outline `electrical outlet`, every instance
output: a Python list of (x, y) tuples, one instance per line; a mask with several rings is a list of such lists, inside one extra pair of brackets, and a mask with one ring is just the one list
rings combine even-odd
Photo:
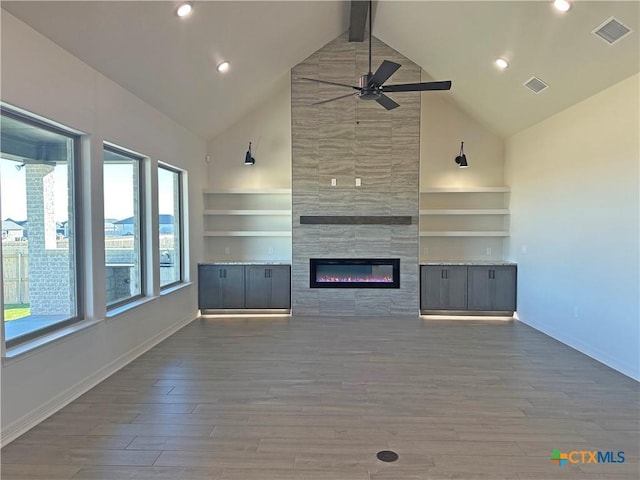
[(361, 178), (356, 178), (355, 181), (355, 185), (356, 187), (360, 187), (361, 185)]
[(337, 179), (333, 178), (331, 180), (331, 186), (335, 186), (333, 187), (337, 186)]
[(230, 249), (229, 247), (225, 247), (224, 251), (225, 253), (225, 255), (229, 255), (230, 253)]
[(429, 248), (427, 247), (423, 247), (423, 255), (426, 256), (427, 256), (429, 252)]
[(273, 255), (274, 251), (272, 247), (269, 247), (268, 250), (268, 255)]
[(486, 254), (487, 256), (491, 256), (492, 254), (492, 249), (493, 248), (490, 247), (486, 248)]
[(527, 247), (526, 245), (522, 245), (521, 248), (521, 252), (524, 254), (528, 253), (527, 252)]

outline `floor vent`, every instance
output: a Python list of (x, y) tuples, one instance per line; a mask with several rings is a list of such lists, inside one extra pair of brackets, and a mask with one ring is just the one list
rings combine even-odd
[(384, 450), (386, 451), (381, 451), (376, 454), (377, 458), (381, 461), (386, 462), (393, 462), (397, 461), (399, 457), (397, 453), (393, 451), (388, 451)]
[(632, 29), (613, 17), (611, 17), (594, 29), (592, 33), (604, 40), (610, 45), (615, 44), (627, 35), (632, 32)]
[(528, 81), (524, 83), (525, 88), (526, 87), (535, 93), (538, 94), (550, 86), (540, 79), (534, 76), (535, 77), (531, 77)]

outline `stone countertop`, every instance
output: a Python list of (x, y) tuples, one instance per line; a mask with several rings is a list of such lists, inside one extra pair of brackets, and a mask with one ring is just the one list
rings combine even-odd
[(517, 266), (517, 264), (513, 262), (503, 261), (431, 261), (427, 262), (420, 262), (420, 266), (438, 266), (442, 265), (461, 266)]
[(204, 261), (206, 262), (201, 262), (197, 265), (283, 265), (290, 266), (291, 264), (290, 262), (270, 261)]

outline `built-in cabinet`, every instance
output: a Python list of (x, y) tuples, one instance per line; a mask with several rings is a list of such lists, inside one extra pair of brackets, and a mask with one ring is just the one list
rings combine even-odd
[(198, 270), (199, 288), (199, 309), (203, 310), (210, 309), (231, 309), (244, 308), (245, 304), (245, 270), (244, 266), (212, 265), (200, 265)]
[(290, 308), (291, 298), (291, 283), (290, 266), (259, 265), (245, 266), (245, 308), (267, 308), (286, 309)]
[(473, 313), (484, 312), (488, 313), (513, 314), (516, 308), (517, 267), (513, 264), (503, 265), (465, 265), (431, 264), (421, 266), (421, 281), (420, 308), (423, 313), (439, 313), (466, 312)]
[(476, 311), (514, 311), (516, 306), (516, 266), (469, 266), (467, 270), (468, 294), (468, 310)]
[(422, 309), (443, 310), (466, 310), (467, 306), (467, 267), (461, 266), (430, 265), (421, 267), (421, 283), (422, 287), (421, 298)]
[(200, 264), (198, 269), (199, 287), (199, 310), (240, 309), (290, 309), (291, 303), (291, 265), (236, 265), (214, 264)]

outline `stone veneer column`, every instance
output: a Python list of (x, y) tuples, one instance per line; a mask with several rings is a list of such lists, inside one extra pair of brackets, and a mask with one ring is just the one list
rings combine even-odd
[(31, 315), (70, 314), (70, 299), (74, 294), (70, 292), (69, 277), (69, 249), (57, 249), (55, 210), (55, 187), (54, 166), (39, 164), (29, 164), (25, 166), (26, 174), (28, 253), (29, 271), (29, 299)]
[[(292, 305), (293, 313), (304, 315), (417, 315), (419, 292), (418, 239), (420, 124), (420, 93), (400, 93), (391, 95), (402, 106), (388, 112), (376, 102), (360, 100), (354, 97), (316, 106), (312, 103), (349, 93), (347, 89), (298, 79), (307, 77), (355, 85), (357, 78), (368, 71), (368, 43), (349, 43), (346, 32), (292, 69), (292, 178), (293, 228)], [(309, 261), (311, 257), (401, 258), (401, 289), (309, 289)], [(300, 215), (409, 215), (413, 217), (412, 225), (385, 226), (371, 225), (347, 226), (325, 225), (299, 225)], [(403, 65), (387, 83), (420, 82), (420, 68), (383, 43), (373, 38), (373, 71), (385, 58)], [(362, 179), (362, 187), (355, 187), (355, 177)], [(331, 178), (337, 179), (337, 187), (330, 187)]]

